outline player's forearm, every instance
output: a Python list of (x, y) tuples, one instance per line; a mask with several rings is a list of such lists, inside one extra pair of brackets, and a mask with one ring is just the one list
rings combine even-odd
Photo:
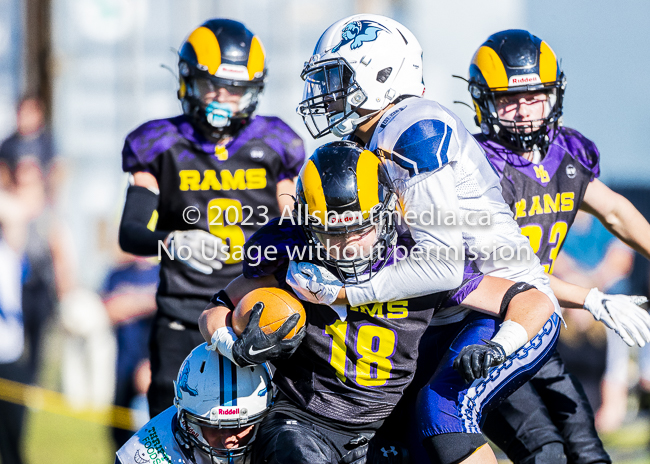
[(590, 289), (584, 288), (584, 287), (568, 283), (552, 275), (549, 275), (550, 283), (551, 288), (556, 296), (561, 306), (567, 308), (583, 308), (585, 299)]
[(385, 302), (416, 297), (448, 290), (458, 287), (462, 283), (463, 275), (463, 266), (461, 261), (456, 259), (438, 260), (432, 256), (428, 259), (413, 256), (381, 270), (373, 279), (358, 285), (346, 286), (345, 293), (351, 307), (376, 302)]
[(519, 324), (525, 328), (530, 341), (544, 326), (547, 320), (553, 315), (555, 308), (550, 299), (543, 293), (535, 289), (530, 290), (516, 295), (511, 301), (505, 315), (504, 320), (511, 320)]
[(140, 256), (155, 256), (158, 252), (159, 242), (164, 241), (170, 231), (156, 230), (154, 213), (158, 205), (158, 195), (144, 187), (136, 186), (130, 186), (127, 191), (127, 195), (119, 230), (119, 244), (123, 251)]
[[(232, 310), (225, 305), (217, 304), (213, 296), (213, 303), (208, 306), (199, 317), (198, 323), (200, 331), (206, 342), (211, 343), (212, 336), (217, 329), (224, 327), (231, 326), (230, 318)], [(234, 308), (246, 294), (257, 288), (270, 287), (277, 287), (277, 282), (274, 276), (268, 276), (252, 279), (246, 279), (242, 274), (228, 284), (224, 291), (227, 296), (228, 304)]]
[(215, 306), (211, 305), (203, 311), (199, 318), (198, 323), (201, 334), (207, 343), (211, 343), (212, 336), (219, 328), (231, 326), (230, 322), (232, 311), (228, 308), (224, 306)]
[(463, 300), (462, 304), (480, 312), (496, 316), (502, 316), (504, 320), (510, 320), (519, 324), (525, 329), (529, 340), (538, 333), (555, 310), (555, 306), (546, 294), (534, 288), (515, 294), (506, 306), (505, 315), (501, 315), (504, 296), (515, 283), (509, 280), (490, 276), (485, 276), (477, 288)]
[(627, 198), (608, 189), (608, 201), (600, 203), (589, 197), (590, 203), (583, 202), (582, 209), (596, 216), (607, 229), (618, 238), (632, 248), (650, 260), (650, 225), (645, 218)]

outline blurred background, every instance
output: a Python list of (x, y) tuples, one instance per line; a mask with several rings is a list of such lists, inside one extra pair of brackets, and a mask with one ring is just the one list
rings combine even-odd
[[(0, 414), (13, 414), (12, 408), (26, 403), (24, 446), (28, 463), (113, 462), (113, 436), (146, 420), (132, 411), (147, 411), (140, 402), (147, 385), (146, 336), (156, 283), (156, 264), (124, 255), (118, 250), (116, 237), (127, 181), (121, 170), (121, 150), (125, 135), (146, 120), (180, 114), (177, 96), (177, 48), (189, 32), (210, 17), (225, 17), (242, 21), (261, 38), (267, 51), (269, 76), (257, 113), (279, 116), (304, 138), (308, 154), (326, 140), (312, 141), (295, 109), (303, 94), (300, 73), (321, 33), (334, 21), (355, 13), (378, 13), (395, 18), (413, 31), (423, 47), (426, 96), (456, 111), (471, 132), (476, 132), (472, 110), (454, 101), (470, 102), (465, 83), (451, 74), (466, 76), (473, 53), (490, 34), (506, 28), (525, 28), (547, 41), (561, 59), (568, 80), (564, 122), (594, 141), (601, 151), (601, 180), (627, 197), (650, 218), (650, 157), (647, 153), (646, 109), (650, 106), (650, 92), (644, 92), (643, 76), (650, 75), (648, 23), (650, 19), (650, 3), (643, 0), (585, 1), (465, 0), (461, 2), (429, 0), (0, 0), (0, 141), (26, 135), (33, 144), (21, 160), (0, 154), (0, 184), (18, 184), (26, 201), (18, 207), (0, 196), (0, 218), (27, 214), (35, 226), (15, 234), (26, 241), (34, 262), (25, 292), (39, 309), (25, 325), (24, 351), (29, 358), (24, 370), (5, 375), (0, 363), (0, 383)], [(650, 364), (638, 351), (608, 347), (605, 331), (577, 314), (575, 325), (582, 328), (574, 338), (563, 340), (591, 393), (601, 429), (616, 463), (650, 462), (650, 431), (644, 411), (649, 407)], [(568, 244), (563, 276), (578, 283), (634, 294), (648, 294), (648, 262), (619, 246), (613, 238), (591, 252), (589, 259), (571, 254)], [(602, 362), (584, 366), (585, 353), (597, 353)], [(578, 244), (593, 234), (588, 224), (579, 229)], [(116, 360), (117, 345), (128, 351), (128, 357)], [(119, 312), (126, 300), (134, 309), (128, 315)], [(109, 408), (113, 402), (132, 409)]]

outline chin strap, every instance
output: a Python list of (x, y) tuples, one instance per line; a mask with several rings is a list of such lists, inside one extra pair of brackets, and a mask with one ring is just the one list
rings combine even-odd
[[(337, 137), (341, 138), (352, 133), (356, 128), (360, 124), (373, 117), (383, 110), (378, 110), (361, 117), (357, 112), (353, 112), (340, 122), (331, 128), (331, 133)], [(333, 116), (330, 120), (334, 119), (335, 122), (343, 117), (342, 113)]]

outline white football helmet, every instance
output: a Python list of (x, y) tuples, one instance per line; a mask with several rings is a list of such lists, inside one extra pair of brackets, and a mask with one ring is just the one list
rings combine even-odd
[[(352, 133), (359, 124), (386, 107), (400, 97), (409, 95), (422, 96), (424, 92), (422, 68), (422, 49), (417, 39), (405, 26), (387, 17), (371, 14), (360, 14), (343, 19), (330, 26), (319, 39), (312, 56), (305, 66), (301, 76), (305, 82), (303, 99), (297, 110), (314, 139), (331, 133), (339, 137)], [(374, 112), (361, 117), (356, 112), (359, 108)]]
[[(246, 462), (257, 431), (258, 425), (267, 414), (273, 402), (273, 394), (270, 375), (267, 367), (263, 365), (241, 368), (216, 352), (206, 350), (207, 343), (203, 343), (194, 349), (182, 364), (177, 379), (174, 383), (175, 397), (174, 403), (177, 409), (177, 423), (174, 428), (174, 436), (194, 464), (242, 464)], [(201, 426), (219, 429), (228, 429), (227, 436), (238, 435), (253, 424), (253, 430), (246, 436), (246, 443), (235, 448), (215, 447), (211, 446), (204, 436)]]

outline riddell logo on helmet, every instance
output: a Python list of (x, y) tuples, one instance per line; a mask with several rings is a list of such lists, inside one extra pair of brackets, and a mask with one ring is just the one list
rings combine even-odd
[(218, 409), (218, 413), (221, 417), (221, 415), (231, 416), (236, 415), (240, 415), (240, 408), (236, 407), (238, 408), (220, 408)]
[(328, 225), (348, 224), (352, 224), (356, 222), (362, 223), (363, 219), (363, 214), (360, 212), (349, 211), (342, 214), (338, 214), (334, 212), (328, 214)]
[(537, 84), (541, 83), (540, 77), (536, 74), (529, 74), (525, 75), (521, 75), (511, 76), (509, 80), (509, 85), (518, 85)]

